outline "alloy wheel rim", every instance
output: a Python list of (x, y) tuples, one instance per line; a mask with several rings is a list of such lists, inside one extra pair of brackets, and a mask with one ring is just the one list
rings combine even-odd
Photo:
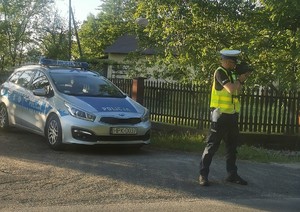
[(58, 125), (56, 121), (54, 120), (52, 120), (49, 125), (48, 132), (48, 137), (49, 143), (53, 145), (54, 144), (57, 142), (58, 136)]
[(4, 107), (1, 107), (0, 110), (0, 127), (4, 127), (6, 122), (6, 114), (7, 116), (6, 111)]

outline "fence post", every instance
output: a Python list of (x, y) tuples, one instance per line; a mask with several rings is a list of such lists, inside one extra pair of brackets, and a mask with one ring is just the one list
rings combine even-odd
[(300, 136), (300, 92), (298, 92), (297, 95), (296, 108), (297, 106), (297, 117), (298, 119), (297, 122), (298, 120), (297, 125), (298, 129), (296, 129), (298, 133), (298, 136)]
[(142, 77), (138, 77), (133, 79), (132, 88), (132, 99), (133, 99), (142, 105), (143, 105), (144, 97), (144, 80), (147, 78)]

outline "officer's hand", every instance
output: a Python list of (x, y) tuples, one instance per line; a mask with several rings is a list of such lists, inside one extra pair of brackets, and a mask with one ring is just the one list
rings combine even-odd
[(247, 72), (245, 73), (240, 75), (238, 78), (241, 82), (243, 82), (249, 77), (250, 73), (251, 72)]

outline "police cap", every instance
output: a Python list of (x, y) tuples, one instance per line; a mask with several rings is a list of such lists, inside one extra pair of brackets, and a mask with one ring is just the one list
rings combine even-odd
[(221, 50), (220, 52), (222, 60), (223, 59), (228, 59), (232, 60), (236, 62), (239, 55), (240, 55), (241, 51), (239, 50)]

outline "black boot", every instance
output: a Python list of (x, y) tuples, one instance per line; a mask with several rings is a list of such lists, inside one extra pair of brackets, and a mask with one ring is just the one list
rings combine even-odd
[(228, 182), (234, 183), (242, 185), (247, 185), (248, 183), (237, 174), (230, 174), (226, 179), (227, 183)]
[(208, 177), (200, 175), (199, 178), (199, 184), (202, 186), (209, 186), (210, 184), (208, 180)]

